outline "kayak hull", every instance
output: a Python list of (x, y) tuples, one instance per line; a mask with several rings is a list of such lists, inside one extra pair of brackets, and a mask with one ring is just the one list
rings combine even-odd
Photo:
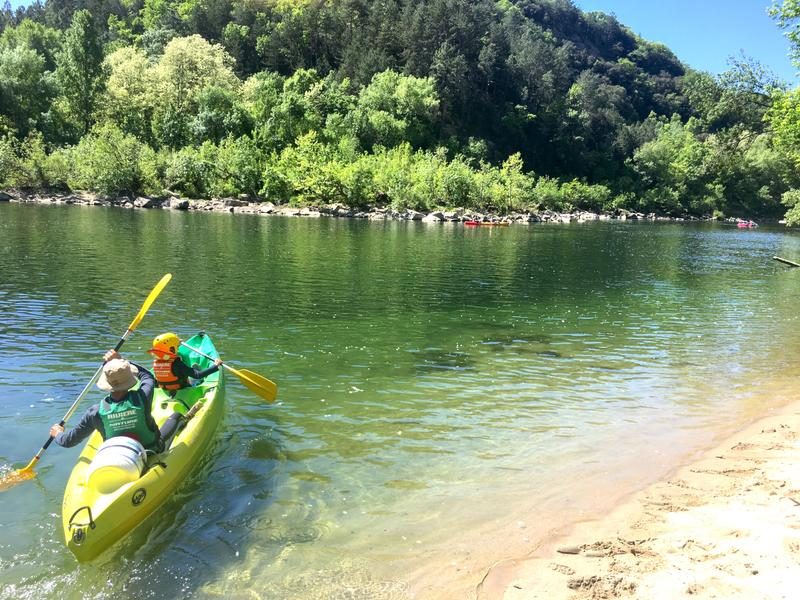
[[(168, 449), (163, 453), (149, 456), (143, 475), (135, 481), (128, 483), (109, 493), (103, 493), (89, 483), (88, 475), (91, 462), (103, 440), (97, 431), (92, 434), (82, 451), (67, 483), (62, 506), (62, 527), (67, 546), (79, 561), (91, 561), (122, 539), (157, 510), (186, 479), (202, 459), (212, 442), (217, 428), (222, 419), (224, 404), (223, 373), (219, 370), (196, 385), (179, 391), (174, 399), (160, 389), (156, 390), (153, 401), (153, 416), (160, 427), (173, 412), (185, 413), (194, 403), (203, 403), (194, 416), (176, 434)], [(215, 358), (218, 354), (209, 336), (199, 335), (191, 338), (187, 343)], [(187, 364), (197, 364), (201, 370), (212, 364), (209, 360), (181, 347), (180, 353)]]

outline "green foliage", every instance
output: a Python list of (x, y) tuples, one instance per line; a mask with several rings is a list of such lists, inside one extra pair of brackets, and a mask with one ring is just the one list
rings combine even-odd
[(391, 71), (385, 71), (374, 76), (369, 84), (360, 92), (355, 110), (351, 114), (349, 123), (365, 148), (380, 146), (391, 147), (407, 140), (414, 146), (424, 146), (432, 141), (432, 129), (439, 104), (433, 80), (401, 75)]
[(19, 48), (26, 48), (34, 51), (43, 59), (43, 70), (48, 71), (54, 71), (56, 64), (56, 58), (61, 46), (61, 32), (26, 18), (16, 26), (7, 27), (0, 36), (0, 50)]
[(100, 111), (102, 119), (116, 124), (125, 132), (144, 140), (151, 140), (151, 120), (157, 100), (154, 83), (155, 79), (150, 63), (142, 51), (126, 46), (105, 57), (104, 66), (108, 75)]
[(770, 8), (769, 12), (771, 16), (777, 20), (779, 26), (786, 30), (786, 36), (790, 41), (792, 45), (792, 56), (796, 65), (800, 60), (800, 0), (774, 0), (773, 4)]
[(694, 135), (679, 119), (674, 117), (670, 122), (660, 126), (656, 138), (637, 149), (632, 160), (633, 169), (639, 177), (642, 188), (639, 209), (678, 215), (688, 211), (694, 214), (709, 214), (722, 202), (721, 186), (714, 181), (713, 157), (711, 147), (698, 140)]
[(72, 23), (66, 33), (62, 48), (56, 58), (57, 67), (55, 74), (68, 114), (73, 118), (84, 133), (88, 131), (93, 121), (96, 104), (104, 84), (101, 65), (103, 58), (102, 49), (91, 14), (86, 10), (80, 10), (74, 14)]
[[(3, 15), (0, 49), (0, 166), (5, 184), (44, 187), (71, 185), (117, 193), (170, 188), (190, 196), (206, 197), (256, 193), (278, 202), (310, 203), (339, 202), (359, 208), (375, 204), (418, 209), (455, 205), (502, 212), (532, 208), (607, 210), (622, 208), (670, 213), (772, 215), (782, 208), (779, 200), (788, 190), (800, 189), (800, 102), (761, 66), (748, 58), (733, 59), (729, 71), (718, 77), (687, 70), (667, 47), (641, 39), (611, 15), (584, 13), (567, 0), (443, 0), (363, 2), (188, 0), (127, 0), (89, 5), (58, 0)], [(800, 0), (782, 0), (771, 11), (799, 49)]]
[(22, 46), (0, 50), (0, 111), (9, 121), (20, 136), (25, 136), (36, 127), (47, 107), (52, 92), (44, 72), (44, 58), (32, 49)]
[(790, 189), (783, 194), (781, 200), (782, 203), (789, 208), (785, 215), (786, 224), (789, 226), (795, 226), (800, 225), (800, 189)]
[(206, 198), (210, 197), (212, 186), (215, 176), (217, 148), (210, 142), (205, 142), (200, 148), (190, 146), (182, 148), (169, 156), (165, 171), (165, 187), (189, 197), (196, 198)]
[(248, 135), (237, 138), (229, 137), (222, 141), (218, 148), (215, 175), (211, 185), (210, 191), (212, 195), (222, 197), (244, 194), (254, 197), (258, 194), (262, 186), (261, 179), (264, 167), (264, 160), (261, 153), (256, 144)]
[(188, 126), (194, 143), (199, 144), (206, 140), (218, 143), (224, 138), (230, 136), (238, 137), (247, 133), (253, 128), (248, 114), (234, 92), (230, 90), (211, 85), (200, 92), (197, 99), (198, 107), (197, 113)]
[(96, 127), (76, 145), (72, 158), (75, 165), (68, 182), (71, 188), (89, 190), (111, 195), (132, 194), (153, 192), (159, 188), (152, 166), (155, 161), (153, 150), (140, 142), (133, 136), (126, 134), (113, 124), (105, 124)]

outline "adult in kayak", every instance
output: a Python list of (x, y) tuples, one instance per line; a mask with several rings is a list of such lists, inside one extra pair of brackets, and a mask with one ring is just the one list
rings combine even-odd
[(170, 416), (159, 430), (151, 414), (153, 395), (157, 380), (146, 368), (125, 359), (115, 350), (109, 350), (104, 357), (105, 364), (97, 384), (98, 388), (109, 393), (101, 402), (91, 407), (86, 411), (77, 425), (67, 432), (57, 423), (50, 428), (50, 434), (58, 444), (64, 447), (73, 447), (88, 437), (96, 430), (100, 433), (104, 441), (115, 436), (126, 436), (139, 441), (146, 449), (157, 453), (163, 451), (165, 442), (176, 430), (183, 416), (176, 412)]
[(158, 385), (169, 393), (172, 397), (176, 396), (177, 391), (190, 386), (189, 378), (200, 380), (218, 371), (222, 361), (218, 358), (214, 359), (214, 364), (203, 370), (185, 364), (177, 352), (181, 341), (175, 333), (169, 332), (157, 336), (154, 340), (151, 349), (147, 351), (154, 355), (153, 370)]

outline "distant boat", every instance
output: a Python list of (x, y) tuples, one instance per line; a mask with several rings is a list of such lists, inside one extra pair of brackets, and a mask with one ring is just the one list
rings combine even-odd
[(508, 226), (511, 224), (507, 221), (499, 221), (493, 222), (489, 221), (483, 222), (474, 220), (464, 221), (464, 226)]
[(740, 228), (757, 228), (758, 224), (755, 222), (751, 220), (746, 220), (748, 221), (738, 221), (737, 223), (737, 227)]

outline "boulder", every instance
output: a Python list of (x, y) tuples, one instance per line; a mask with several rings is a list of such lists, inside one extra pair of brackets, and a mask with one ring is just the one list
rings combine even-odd
[(166, 205), (167, 207), (174, 210), (188, 210), (190, 205), (189, 200), (176, 197), (171, 197), (167, 200)]
[[(146, 197), (140, 196), (133, 201), (133, 205), (138, 208), (143, 208), (148, 209), (156, 207), (159, 204), (154, 199)], [(127, 201), (124, 203), (127, 204)]]

